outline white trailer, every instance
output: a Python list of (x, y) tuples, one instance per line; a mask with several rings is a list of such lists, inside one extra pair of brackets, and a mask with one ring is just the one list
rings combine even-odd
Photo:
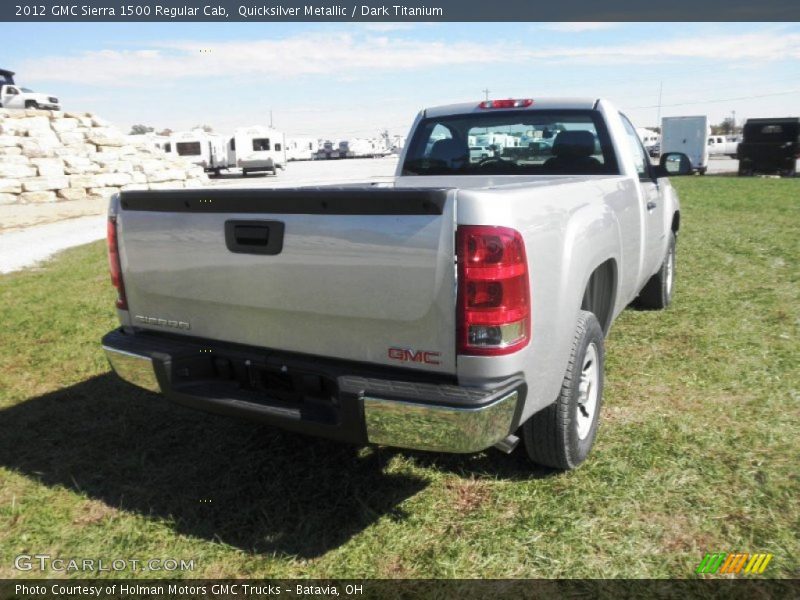
[(373, 158), (385, 156), (391, 152), (387, 146), (384, 138), (356, 138), (350, 140), (348, 148), (354, 158), (362, 157), (369, 158)]
[(338, 146), (337, 144), (338, 152), (338, 158), (352, 158), (356, 155), (353, 152), (350, 147), (350, 140), (344, 139), (338, 141)]
[(170, 146), (169, 153), (175, 154), (193, 163), (203, 167), (206, 172), (212, 172), (218, 175), (221, 170), (231, 168), (226, 145), (228, 140), (223, 136), (210, 133), (202, 129), (193, 129), (195, 130), (173, 133), (170, 137)]
[(317, 139), (308, 137), (300, 137), (296, 138), (289, 138), (286, 142), (286, 155), (288, 161), (312, 160), (319, 147), (319, 142)]
[(237, 128), (234, 133), (233, 140), (233, 150), (235, 154), (235, 166), (241, 168), (243, 175), (253, 172), (272, 172), (273, 175), (277, 174), (277, 169), (284, 169), (287, 161), (285, 134), (270, 127), (257, 125), (249, 127)]
[(160, 135), (152, 132), (148, 132), (143, 134), (129, 134), (125, 136), (126, 142), (130, 144), (143, 146), (151, 150), (159, 150), (167, 154), (172, 154), (172, 145), (170, 136)]
[(339, 158), (339, 147), (338, 143), (328, 139), (321, 142), (318, 149), (313, 157), (319, 160), (323, 160)]
[(395, 154), (399, 154), (405, 146), (405, 142), (406, 140), (404, 136), (396, 135), (391, 137), (391, 153)]
[(648, 152), (656, 145), (659, 144), (660, 136), (658, 132), (650, 129), (644, 128), (636, 128), (636, 132), (641, 140), (643, 145)]
[(662, 138), (660, 151), (662, 155), (672, 152), (679, 152), (685, 154), (690, 160), (693, 169), (701, 174), (705, 174), (708, 167), (708, 147), (707, 140), (710, 134), (710, 129), (707, 116), (697, 116), (663, 117), (662, 122)]

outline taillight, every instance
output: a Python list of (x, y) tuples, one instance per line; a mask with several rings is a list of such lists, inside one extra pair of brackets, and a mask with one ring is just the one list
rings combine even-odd
[(484, 109), (499, 108), (523, 108), (532, 106), (534, 102), (533, 99), (504, 99), (500, 100), (487, 100), (480, 103), (478, 107)]
[(116, 288), (118, 295), (116, 303), (116, 307), (120, 309), (127, 310), (127, 304), (122, 276), (118, 244), (117, 228), (116, 217), (111, 216), (108, 220), (107, 225), (107, 237), (109, 268), (112, 284)]
[(458, 353), (477, 355), (499, 355), (512, 353), (525, 346), (530, 338), (530, 296), (526, 255), (522, 236), (516, 230), (504, 227), (482, 226), (459, 226), (457, 230), (458, 295), (457, 305), (458, 315)]

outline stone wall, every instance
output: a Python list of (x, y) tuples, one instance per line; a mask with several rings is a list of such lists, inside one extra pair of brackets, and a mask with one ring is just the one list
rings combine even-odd
[(130, 189), (164, 189), (202, 186), (208, 181), (202, 169), (178, 157), (149, 146), (145, 136), (138, 142), (135, 136), (124, 136), (107, 122), (89, 113), (30, 110), (0, 109), (0, 205), (80, 201), (89, 199), (106, 200), (116, 191)]

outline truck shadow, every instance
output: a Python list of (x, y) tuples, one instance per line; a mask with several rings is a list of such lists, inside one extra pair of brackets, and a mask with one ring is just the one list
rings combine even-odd
[(158, 397), (120, 382), (109, 373), (21, 403), (0, 411), (0, 464), (49, 486), (62, 486), (98, 499), (111, 507), (166, 520), (180, 533), (233, 545), (245, 551), (313, 558), (341, 545), (385, 514), (402, 520), (401, 503), (428, 486), (424, 479), (403, 474), (386, 474), (385, 466), (391, 455), (292, 434), (256, 424), (197, 413), (168, 403)]

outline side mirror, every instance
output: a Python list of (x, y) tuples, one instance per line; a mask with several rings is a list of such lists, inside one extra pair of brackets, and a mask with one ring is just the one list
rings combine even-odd
[(657, 177), (666, 177), (691, 175), (693, 171), (690, 159), (685, 154), (677, 152), (671, 152), (661, 155), (659, 165), (656, 169)]

